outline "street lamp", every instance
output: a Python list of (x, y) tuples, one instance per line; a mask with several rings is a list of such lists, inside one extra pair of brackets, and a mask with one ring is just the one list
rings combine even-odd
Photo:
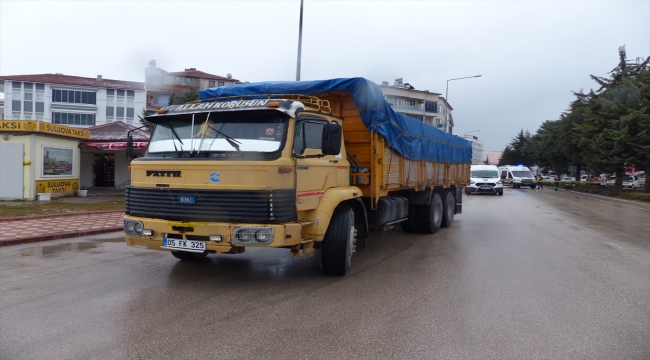
[(473, 131), (465, 132), (463, 138), (466, 138), (466, 135), (469, 133), (478, 132), (481, 130), (475, 130)]
[(299, 31), (299, 36), (298, 47), (297, 62), (296, 77), (296, 81), (300, 81), (301, 56), (302, 39), (302, 35), (303, 13), (303, 0), (301, 0), (300, 5), (300, 10)]
[(476, 75), (474, 76), (466, 77), (450, 79), (447, 80), (446, 93), (445, 98), (448, 104), (448, 87), (449, 81), (465, 79), (472, 78), (477, 78), (483, 76), (481, 75)]
[[(472, 76), (459, 78), (448, 79), (447, 82), (445, 97), (445, 100), (447, 104), (446, 108), (447, 108), (445, 119), (445, 126), (446, 128), (448, 121), (449, 123), (449, 108), (448, 93), (448, 89), (449, 81), (459, 80), (463, 79), (476, 78), (483, 76), (481, 75), (474, 75), (476, 76)], [(451, 133), (451, 129), (450, 127), (450, 131)]]

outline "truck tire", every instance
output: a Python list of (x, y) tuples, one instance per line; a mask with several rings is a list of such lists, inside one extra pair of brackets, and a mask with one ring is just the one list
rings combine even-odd
[(354, 251), (354, 246), (356, 231), (354, 224), (354, 213), (351, 208), (345, 207), (336, 207), (330, 223), (320, 247), (321, 251), (321, 269), (325, 275), (343, 276), (347, 274), (351, 265), (351, 258)]
[(414, 205), (408, 205), (408, 211), (407, 220), (400, 223), (402, 230), (408, 233), (416, 233), (418, 232), (417, 221), (417, 207)]
[(453, 222), (455, 213), (455, 199), (452, 192), (448, 191), (443, 194), (444, 195), (443, 212), (441, 227), (450, 227)]
[(437, 232), (442, 223), (444, 205), (439, 194), (435, 192), (430, 205), (421, 205), (417, 211), (417, 223), (419, 232), (425, 234), (433, 234)]
[(171, 253), (174, 257), (183, 261), (193, 261), (203, 259), (209, 254), (207, 252), (199, 253), (188, 252), (180, 251), (172, 251)]

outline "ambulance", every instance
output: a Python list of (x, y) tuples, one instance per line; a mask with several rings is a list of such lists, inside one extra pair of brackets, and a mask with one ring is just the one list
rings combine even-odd
[(507, 165), (498, 167), (504, 187), (508, 185), (513, 188), (529, 187), (532, 189), (536, 189), (536, 181), (533, 172), (527, 167), (523, 165)]

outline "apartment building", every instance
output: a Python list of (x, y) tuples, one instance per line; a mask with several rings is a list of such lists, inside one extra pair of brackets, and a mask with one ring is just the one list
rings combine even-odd
[(463, 136), (463, 138), (471, 142), (472, 148), (472, 165), (477, 165), (484, 164), (483, 147), (483, 142), (479, 141), (477, 136), (467, 135)]
[(95, 78), (91, 78), (58, 74), (15, 75), (0, 76), (0, 112), (5, 120), (36, 120), (68, 126), (84, 128), (118, 121), (122, 121), (128, 124), (139, 124), (137, 116), (145, 106), (145, 98), (144, 83), (105, 79), (100, 74)]
[(453, 133), (453, 119), (451, 112), (453, 109), (439, 93), (431, 92), (427, 90), (416, 90), (413, 86), (408, 83), (404, 83), (402, 78), (397, 78), (392, 86), (386, 80), (379, 86), (387, 101), (393, 108), (397, 112), (417, 119), (442, 130), (449, 133)]
[(230, 73), (224, 77), (203, 72), (194, 68), (187, 68), (180, 72), (169, 72), (157, 67), (156, 60), (151, 60), (145, 71), (146, 104), (147, 110), (155, 110), (160, 108), (169, 104), (170, 98), (174, 96), (180, 97), (186, 92), (193, 89), (197, 90), (235, 84), (241, 82), (233, 78)]

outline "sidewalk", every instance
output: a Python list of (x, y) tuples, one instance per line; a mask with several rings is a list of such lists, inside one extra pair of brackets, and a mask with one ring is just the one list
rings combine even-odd
[(119, 231), (123, 229), (123, 210), (118, 210), (114, 211), (100, 211), (71, 214), (62, 214), (31, 216), (12, 218), (0, 218), (0, 246), (4, 246), (80, 236), (110, 232)]

